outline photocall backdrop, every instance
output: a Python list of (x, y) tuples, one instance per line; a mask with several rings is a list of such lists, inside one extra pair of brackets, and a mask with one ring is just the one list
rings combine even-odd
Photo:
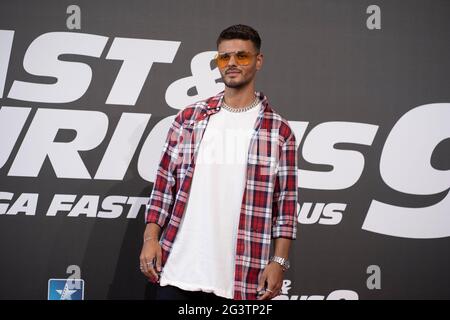
[[(202, 1), (198, 0), (180, 1), (1, 1), (0, 5), (0, 299), (82, 298), (87, 299), (151, 299), (153, 292), (138, 269), (146, 207), (169, 125), (178, 111), (193, 102), (212, 96), (225, 88), (213, 63), (218, 33), (232, 24), (243, 23), (254, 27), (262, 36), (263, 68), (257, 75), (257, 89), (265, 93), (273, 107), (292, 124), (298, 142), (299, 176), (298, 237), (291, 248), (291, 269), (287, 271), (280, 299), (450, 299), (450, 89), (450, 1), (322, 1)], [(67, 279), (77, 286), (71, 291)]]

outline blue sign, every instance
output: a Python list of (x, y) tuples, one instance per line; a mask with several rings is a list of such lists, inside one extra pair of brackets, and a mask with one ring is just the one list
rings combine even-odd
[(48, 300), (84, 300), (84, 280), (80, 279), (49, 279), (48, 284)]

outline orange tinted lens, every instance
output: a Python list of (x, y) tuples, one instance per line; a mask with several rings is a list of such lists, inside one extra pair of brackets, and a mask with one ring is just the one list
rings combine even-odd
[(236, 59), (236, 62), (240, 65), (248, 65), (251, 61), (251, 55), (248, 53), (239, 53), (235, 55)]
[(230, 55), (228, 54), (220, 54), (222, 55), (217, 55), (216, 59), (216, 63), (219, 68), (225, 68), (228, 63), (230, 59)]

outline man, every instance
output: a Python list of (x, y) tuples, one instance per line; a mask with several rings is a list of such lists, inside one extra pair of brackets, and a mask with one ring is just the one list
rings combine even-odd
[[(271, 299), (280, 293), (284, 272), (289, 266), (288, 258), (291, 240), (296, 239), (297, 167), (295, 136), (288, 123), (269, 105), (266, 97), (260, 92), (255, 92), (255, 76), (263, 64), (263, 56), (260, 51), (261, 39), (253, 28), (243, 25), (235, 25), (223, 30), (217, 40), (218, 53), (216, 62), (226, 89), (217, 95), (189, 106), (178, 112), (168, 133), (150, 199), (143, 245), (140, 257), (141, 271), (154, 283), (160, 282), (157, 288), (157, 299)], [(275, 253), (270, 258), (271, 242)]]

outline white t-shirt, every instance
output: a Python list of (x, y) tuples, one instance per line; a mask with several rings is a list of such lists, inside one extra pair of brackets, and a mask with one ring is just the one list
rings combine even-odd
[(244, 112), (234, 113), (223, 108), (217, 113), (211, 116), (203, 136), (196, 159), (196, 163), (189, 197), (183, 218), (171, 251), (161, 274), (160, 285), (172, 285), (188, 291), (197, 291), (212, 292), (219, 296), (232, 299), (234, 295), (234, 281), (236, 242), (239, 223), (240, 211), (246, 179), (247, 158), (250, 140), (261, 105), (260, 103), (255, 107)]

